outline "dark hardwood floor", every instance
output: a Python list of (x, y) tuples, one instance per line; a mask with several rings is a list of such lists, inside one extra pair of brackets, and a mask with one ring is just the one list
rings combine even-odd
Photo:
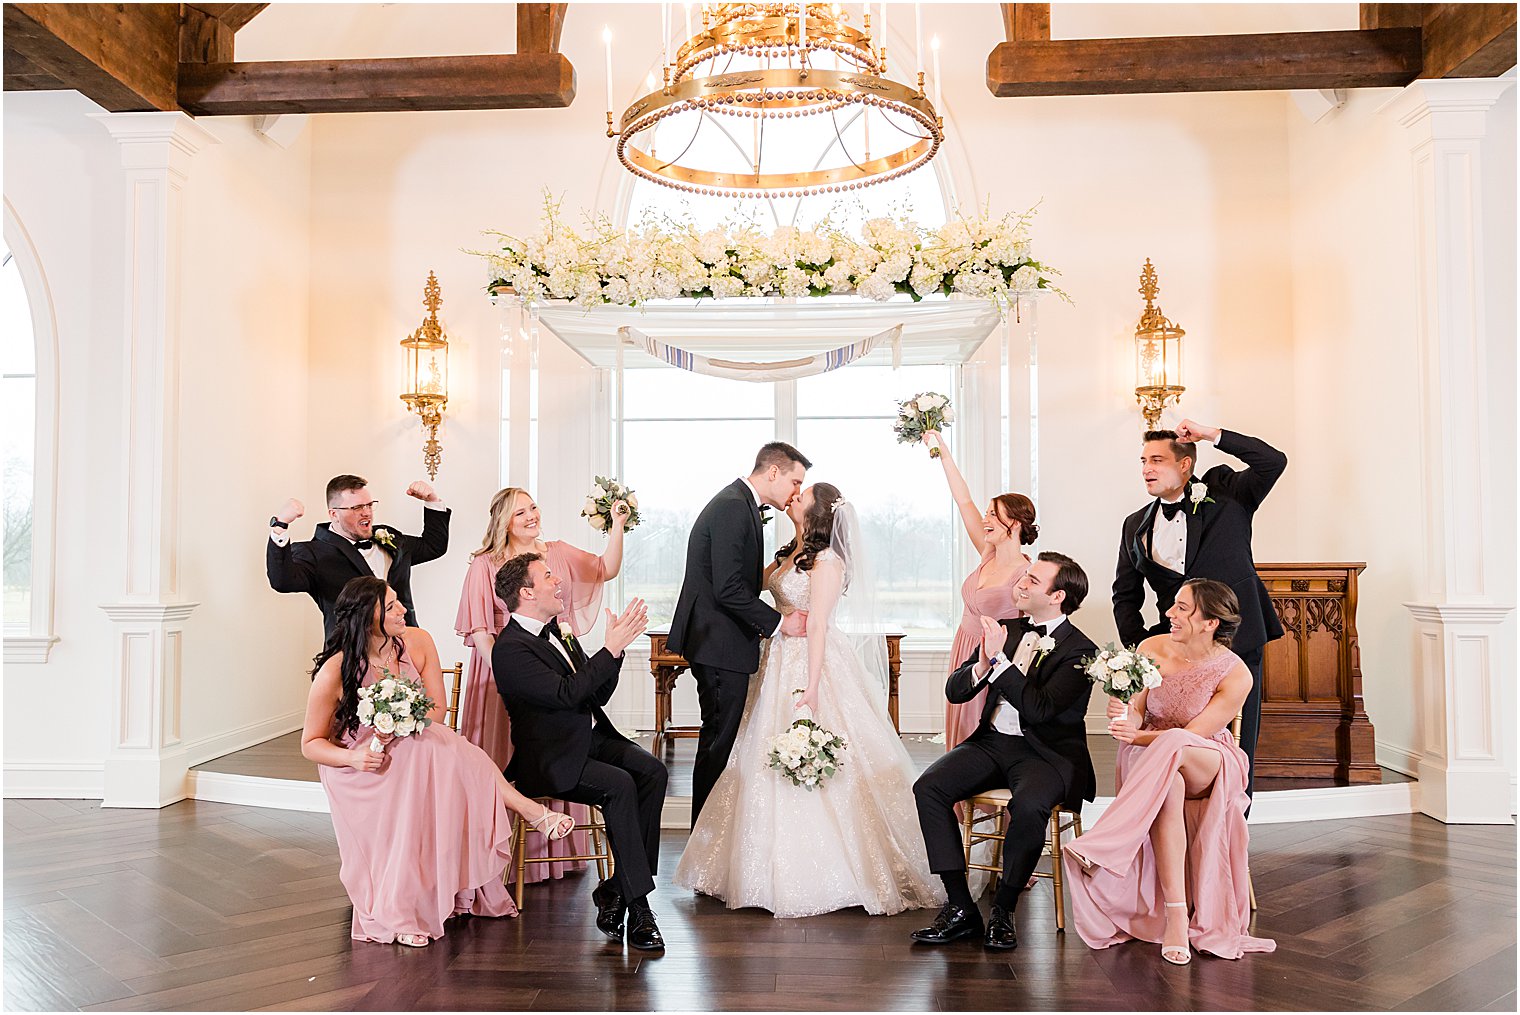
[(93, 801), (6, 801), (4, 805), (4, 1003), (8, 1009), (182, 1010), (691, 1009), (844, 1010), (871, 1009), (1277, 1009), (1516, 1010), (1515, 827), (1447, 826), (1417, 815), (1253, 828), (1253, 871), (1260, 904), (1254, 932), (1277, 938), (1278, 952), (1229, 961), (1198, 957), (1185, 969), (1165, 966), (1153, 945), (1134, 942), (1098, 953), (1054, 930), (1049, 883), (1041, 882), (1019, 907), (1020, 948), (1000, 955), (968, 942), (943, 949), (914, 948), (906, 935), (927, 921), (924, 912), (872, 918), (857, 910), (786, 922), (755, 910), (734, 912), (667, 884), (685, 837), (667, 831), (655, 907), (670, 948), (663, 957), (649, 957), (606, 941), (593, 928), (588, 874), (529, 887), (525, 911), (519, 918), (451, 920), (447, 937), (422, 950), (352, 942), (330, 819), (324, 815), (188, 801), (159, 811), (103, 810)]

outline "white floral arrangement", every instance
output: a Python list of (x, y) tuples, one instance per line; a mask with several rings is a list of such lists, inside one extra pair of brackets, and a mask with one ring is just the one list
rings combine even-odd
[(1134, 648), (1117, 648), (1110, 642), (1105, 648), (1082, 661), (1088, 678), (1106, 694), (1126, 703), (1141, 691), (1161, 685), (1162, 676), (1154, 661)]
[(587, 495), (581, 514), (596, 531), (606, 532), (611, 530), (613, 522), (613, 507), (619, 501), (627, 503), (628, 513), (625, 531), (633, 529), (639, 523), (638, 500), (634, 491), (624, 486), (614, 478), (595, 476), (592, 491)]
[[(357, 716), (361, 725), (374, 729), (376, 733), (404, 737), (412, 735), (432, 724), (428, 714), (435, 706), (421, 683), (393, 675), (388, 669), (382, 668), (382, 678), (372, 684), (358, 688)], [(377, 753), (384, 750), (384, 745), (373, 735), (368, 750)]]
[(1033, 258), (1030, 231), (1034, 210), (995, 219), (986, 211), (974, 217), (960, 216), (933, 231), (904, 219), (880, 217), (867, 220), (858, 239), (825, 223), (809, 231), (787, 226), (767, 234), (750, 224), (736, 223), (702, 231), (689, 224), (648, 218), (637, 228), (618, 230), (605, 216), (591, 219), (584, 234), (563, 223), (558, 205), (546, 195), (544, 217), (539, 231), (525, 240), (492, 230), (499, 249), (475, 252), (489, 261), (490, 277), (487, 290), (494, 295), (513, 293), (527, 302), (564, 298), (588, 306), (605, 304), (635, 306), (652, 299), (856, 295), (881, 302), (903, 293), (916, 302), (931, 294), (960, 294), (1010, 304), (1021, 294), (1046, 289), (1068, 298), (1051, 280), (1059, 272)]
[[(893, 428), (899, 443), (908, 444), (918, 444), (926, 431), (944, 432), (955, 419), (954, 411), (945, 395), (934, 392), (921, 392), (908, 399), (898, 402), (898, 418)], [(930, 447), (930, 458), (940, 458), (940, 448)]]
[(803, 718), (795, 721), (788, 730), (771, 738), (769, 742), (768, 766), (780, 771), (783, 777), (795, 785), (811, 791), (836, 772), (843, 762), (842, 756), (848, 746), (847, 739), (828, 730), (812, 719)]

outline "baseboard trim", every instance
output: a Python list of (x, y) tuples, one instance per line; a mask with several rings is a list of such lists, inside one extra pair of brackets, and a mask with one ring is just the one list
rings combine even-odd
[(304, 722), (304, 709), (293, 711), (184, 744), (183, 748), (190, 766), (195, 766), (262, 743), (301, 728)]
[(3, 794), (4, 798), (99, 799), (104, 798), (104, 763), (30, 762), (5, 763)]
[(1418, 778), (1418, 767), (1422, 754), (1381, 740), (1375, 740), (1375, 757), (1379, 765), (1412, 778)]
[(314, 781), (286, 780), (204, 771), (190, 771), (188, 778), (188, 795), (191, 799), (276, 809), (327, 813), (331, 811), (321, 783)]

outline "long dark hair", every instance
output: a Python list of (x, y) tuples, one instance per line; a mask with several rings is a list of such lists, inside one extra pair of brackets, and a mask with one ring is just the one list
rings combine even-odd
[[(834, 505), (842, 496), (838, 488), (829, 483), (819, 482), (812, 487), (814, 503), (804, 514), (802, 530), (802, 551), (797, 557), (796, 566), (799, 571), (807, 571), (811, 569), (819, 552), (830, 547), (835, 510)], [(795, 536), (787, 545), (778, 550), (775, 556), (777, 560), (785, 560), (797, 549), (798, 540)]]
[(350, 579), (339, 595), (335, 608), (335, 622), (320, 651), (314, 658), (312, 677), (332, 657), (341, 653), (340, 673), (341, 681), (341, 694), (333, 719), (333, 735), (341, 737), (357, 729), (358, 690), (367, 665), (369, 643), (378, 623), (382, 624), (388, 585), (384, 580), (371, 576)]

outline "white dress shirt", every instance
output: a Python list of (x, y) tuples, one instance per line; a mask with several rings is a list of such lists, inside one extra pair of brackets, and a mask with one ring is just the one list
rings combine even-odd
[[(540, 637), (547, 622), (535, 619), (520, 613), (514, 613), (513, 617), (524, 630), (534, 637)], [(545, 640), (555, 647), (568, 664), (572, 672), (576, 671), (575, 663), (562, 639), (558, 637), (551, 636)]]
[[(386, 581), (391, 563), (391, 556), (377, 543), (373, 543), (368, 550), (356, 548), (374, 575)], [(284, 547), (290, 540), (289, 529), (271, 525), (271, 539), (276, 546)], [(447, 510), (442, 501), (424, 503), (424, 509)], [(359, 542), (336, 528), (330, 528), (331, 531), (353, 544)]]
[[(1187, 536), (1187, 523), (1186, 514), (1189, 509), (1185, 506), (1173, 518), (1167, 519), (1161, 508), (1157, 509), (1152, 528), (1151, 557), (1154, 561), (1180, 574), (1185, 573)], [(1161, 503), (1182, 503), (1183, 497), (1179, 496), (1175, 501)]]
[[(1038, 642), (1042, 636), (1054, 634), (1066, 620), (1065, 614), (1047, 622), (1035, 624), (1037, 631), (1027, 632), (1015, 651), (1013, 660), (1009, 659), (1001, 652), (991, 660), (991, 668), (985, 683), (990, 685), (1012, 666), (1017, 665), (1019, 670), (1027, 675), (1038, 651)], [(1017, 709), (1005, 699), (1000, 698), (991, 718), (991, 724), (996, 731), (1009, 735), (1022, 735), (1022, 729)], [(989, 694), (994, 693), (989, 687)]]

